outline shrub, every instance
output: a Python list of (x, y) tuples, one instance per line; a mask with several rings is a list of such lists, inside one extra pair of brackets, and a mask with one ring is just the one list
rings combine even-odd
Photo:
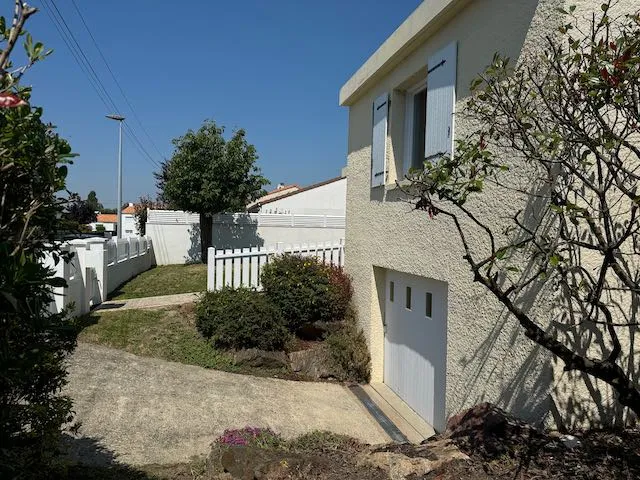
[(370, 378), (370, 356), (365, 336), (363, 332), (359, 327), (353, 311), (351, 307), (349, 307), (346, 320), (341, 328), (329, 334), (326, 339), (326, 344), (328, 351), (329, 361), (333, 371), (338, 380), (365, 383), (369, 382)]
[[(57, 262), (69, 260), (69, 255), (61, 251), (60, 244), (54, 240), (61, 234), (59, 219), (62, 215), (62, 200), (56, 192), (66, 192), (65, 184), (71, 148), (57, 135), (52, 127), (42, 121), (43, 109), (22, 106), (15, 108), (1, 108), (0, 113), (0, 194), (2, 201), (0, 213), (0, 478), (45, 478), (59, 458), (57, 451), (62, 426), (72, 420), (71, 399), (64, 395), (62, 389), (66, 383), (66, 355), (74, 348), (75, 340), (72, 319), (64, 312), (52, 313), (48, 307), (52, 299), (52, 288), (65, 286), (64, 280), (56, 276), (56, 271), (44, 262), (46, 256)], [(5, 94), (11, 93), (6, 80), (12, 76), (5, 72), (0, 80), (0, 87)], [(21, 99), (29, 100), (29, 91), (19, 90)], [(16, 34), (15, 21), (10, 34)], [(25, 4), (22, 9), (32, 10)]]
[(264, 350), (282, 350), (289, 339), (289, 333), (285, 325), (281, 312), (261, 293), (244, 288), (237, 289), (225, 288), (216, 292), (206, 292), (196, 305), (196, 325), (201, 334), (210, 340), (215, 347), (228, 349), (257, 348)]
[(315, 258), (286, 254), (274, 259), (263, 268), (261, 280), (265, 295), (281, 310), (291, 331), (297, 331), (302, 325), (318, 321), (331, 321), (342, 320), (352, 295), (352, 289), (350, 280), (340, 267), (326, 266)]

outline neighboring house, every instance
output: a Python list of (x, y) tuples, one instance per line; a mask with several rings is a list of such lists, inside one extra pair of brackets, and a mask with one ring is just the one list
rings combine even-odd
[[(135, 205), (129, 202), (128, 206), (122, 209), (122, 224), (123, 232), (122, 237), (125, 238), (139, 235), (139, 231), (135, 219)], [(104, 227), (104, 231), (111, 233), (115, 236), (117, 229), (117, 214), (97, 214), (96, 221), (89, 224), (92, 230), (96, 231), (100, 229), (99, 226)]]
[(296, 185), (277, 189), (260, 198), (248, 206), (247, 210), (252, 213), (271, 213), (345, 216), (347, 179), (341, 176), (301, 188)]
[(139, 229), (138, 229), (135, 217), (135, 206), (133, 203), (129, 203), (127, 207), (122, 210), (122, 224), (123, 232), (122, 237), (127, 238), (125, 237), (138, 236), (139, 234)]
[[(469, 95), (469, 83), (490, 63), (496, 51), (517, 61), (528, 52), (536, 51), (562, 20), (556, 9), (562, 2), (530, 0), (425, 0), (340, 89), (339, 102), (349, 110), (347, 189), (346, 268), (354, 281), (354, 304), (368, 341), (372, 358), (372, 382), (383, 382), (438, 431), (444, 428), (448, 417), (481, 401), (491, 401), (530, 421), (552, 423), (580, 421), (596, 424), (610, 422), (611, 406), (617, 404), (608, 386), (575, 374), (563, 374), (561, 365), (525, 338), (520, 326), (482, 286), (474, 283), (457, 234), (445, 219), (430, 220), (427, 213), (413, 212), (396, 185), (412, 167), (420, 167), (425, 159), (436, 158), (440, 152), (452, 153), (453, 140), (471, 132), (462, 119), (455, 116)], [(496, 218), (510, 199), (486, 196), (487, 208)], [(581, 2), (576, 13), (590, 19), (588, 9), (600, 8), (600, 2)], [(599, 411), (591, 399), (600, 396)], [(630, 8), (634, 2), (626, 0), (620, 3)]]
[(276, 199), (279, 197), (301, 190), (299, 186), (295, 184), (285, 185), (281, 183), (277, 185), (275, 189), (270, 191), (247, 206), (247, 210), (252, 211), (250, 210), (259, 204)]
[[(243, 248), (261, 246), (273, 247), (279, 244), (335, 244), (344, 239), (347, 178), (339, 177), (302, 188), (296, 185), (285, 186), (275, 190), (248, 206), (248, 212), (213, 215), (212, 245), (220, 249)], [(200, 261), (200, 232), (199, 215), (181, 211), (161, 210), (148, 210), (146, 235), (153, 239), (157, 262), (161, 265)]]
[(104, 227), (104, 231), (115, 235), (117, 228), (117, 214), (104, 214), (98, 213), (96, 216), (96, 221), (89, 224), (89, 227), (94, 231), (102, 230)]

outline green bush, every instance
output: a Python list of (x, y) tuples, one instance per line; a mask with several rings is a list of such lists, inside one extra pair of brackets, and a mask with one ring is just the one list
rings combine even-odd
[(338, 380), (343, 381), (350, 381), (362, 383), (368, 383), (370, 379), (370, 365), (371, 361), (365, 336), (363, 332), (359, 327), (353, 311), (350, 306), (346, 318), (342, 327), (328, 335), (326, 339), (326, 344), (332, 369)]
[(352, 295), (352, 286), (349, 278), (340, 267), (325, 265), (315, 258), (286, 254), (274, 259), (263, 268), (261, 280), (265, 295), (281, 310), (291, 331), (295, 332), (303, 325), (317, 321), (338, 321), (343, 319)]
[(258, 292), (244, 288), (235, 289), (225, 288), (215, 292), (206, 292), (196, 305), (196, 325), (201, 334), (210, 340), (213, 345), (218, 348), (231, 349), (256, 348), (264, 350), (282, 350), (289, 340), (290, 336), (281, 313), (264, 295)]

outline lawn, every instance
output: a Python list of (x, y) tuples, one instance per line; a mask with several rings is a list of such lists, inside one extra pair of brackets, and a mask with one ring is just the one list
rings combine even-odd
[(83, 319), (83, 328), (77, 340), (124, 350), (137, 355), (146, 356), (209, 368), (236, 371), (230, 357), (226, 354), (217, 350), (196, 331), (193, 309), (193, 304), (156, 310), (129, 310), (97, 312), (91, 314)]
[(173, 265), (159, 266), (142, 273), (119, 287), (112, 294), (110, 299), (127, 299), (195, 292), (200, 292), (206, 290), (207, 276), (207, 265), (203, 264), (191, 264), (187, 265)]
[(195, 324), (194, 304), (186, 304), (179, 306), (167, 307), (162, 309), (98, 310), (80, 319), (78, 340), (84, 342), (98, 344), (123, 350), (137, 355), (158, 358), (165, 360), (236, 373), (299, 380), (304, 378), (283, 368), (253, 367), (235, 364), (230, 353), (216, 349), (197, 331)]

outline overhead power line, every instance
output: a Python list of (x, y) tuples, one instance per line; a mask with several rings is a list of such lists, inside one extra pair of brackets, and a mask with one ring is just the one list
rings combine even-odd
[(110, 66), (104, 54), (98, 44), (92, 32), (79, 8), (75, 0), (71, 0), (74, 7), (101, 58), (119, 90), (122, 96), (132, 113), (136, 121), (160, 157), (162, 158), (163, 156), (152, 138), (144, 126), (124, 91), (124, 90)]
[[(97, 74), (92, 64), (55, 3), (55, 0), (42, 0), (46, 8), (46, 12), (76, 62), (98, 96), (107, 109), (120, 113), (120, 110)], [(144, 160), (156, 168), (161, 168), (160, 164), (150, 155), (130, 125), (125, 122), (124, 125), (125, 132), (133, 142), (134, 147), (138, 150)]]

